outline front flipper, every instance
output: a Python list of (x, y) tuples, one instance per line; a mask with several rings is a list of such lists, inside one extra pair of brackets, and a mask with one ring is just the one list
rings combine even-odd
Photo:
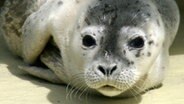
[(19, 66), (19, 68), (29, 73), (29, 74), (37, 77), (48, 81), (53, 83), (62, 84), (64, 83), (53, 73), (55, 72), (53, 72), (49, 69), (44, 69), (39, 67), (31, 66)]
[(35, 61), (42, 51), (47, 43), (50, 37), (50, 36), (47, 25), (47, 21), (45, 18), (45, 22), (42, 22), (42, 18), (43, 20), (44, 18), (40, 16), (42, 14), (35, 12), (37, 13), (32, 14), (26, 21), (24, 24), (22, 32), (23, 34), (23, 40), (22, 44), (23, 48), (23, 55), (24, 61), (30, 64), (31, 64)]
[(28, 17), (24, 23), (24, 24), (22, 28), (23, 37), (22, 38), (22, 42), (23, 50), (22, 48), (23, 53), (23, 57), (25, 61), (26, 62), (30, 64), (34, 63), (43, 50), (45, 46), (49, 40), (51, 35), (50, 31), (51, 21), (53, 16), (51, 15), (55, 10), (55, 5), (53, 0), (50, 0), (41, 6), (40, 9), (33, 13)]
[(61, 57), (59, 49), (55, 46), (55, 43), (54, 45), (51, 43), (49, 43), (44, 50), (40, 56), (40, 61), (43, 63), (58, 76), (63, 82), (67, 82), (68, 80), (67, 73), (65, 69), (64, 68), (63, 62), (62, 59), (62, 55)]

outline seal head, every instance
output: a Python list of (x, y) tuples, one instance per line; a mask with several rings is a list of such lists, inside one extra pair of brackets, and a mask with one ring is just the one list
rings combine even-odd
[(138, 83), (142, 85), (145, 81), (144, 77), (145, 78), (160, 52), (162, 45), (164, 41), (164, 31), (163, 24), (161, 18), (158, 14), (158, 11), (151, 5), (143, 0), (141, 1), (130, 0), (125, 2), (121, 0), (99, 0), (96, 2), (92, 4), (94, 5), (89, 5), (87, 10), (83, 19), (76, 28), (70, 48), (68, 52), (71, 53), (67, 56), (70, 60), (70, 64), (72, 64), (73, 69), (76, 69), (75, 74), (80, 72), (84, 74), (83, 80), (88, 87), (96, 90), (102, 94), (108, 96), (116, 96), (136, 86), (140, 88), (144, 86), (138, 86)]

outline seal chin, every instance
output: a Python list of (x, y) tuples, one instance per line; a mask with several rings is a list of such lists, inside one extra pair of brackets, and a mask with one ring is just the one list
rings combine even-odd
[(97, 91), (106, 96), (112, 97), (120, 95), (122, 92), (121, 90), (112, 86), (107, 85), (102, 87), (101, 87), (97, 89)]

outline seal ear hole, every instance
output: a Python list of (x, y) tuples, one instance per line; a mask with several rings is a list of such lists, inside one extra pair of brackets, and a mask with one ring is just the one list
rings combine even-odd
[(144, 39), (141, 37), (137, 37), (133, 39), (127, 44), (131, 47), (134, 48), (140, 48), (144, 47)]
[(96, 41), (92, 36), (88, 35), (87, 35), (83, 37), (82, 42), (83, 46), (90, 48), (91, 48), (91, 47), (96, 45)]

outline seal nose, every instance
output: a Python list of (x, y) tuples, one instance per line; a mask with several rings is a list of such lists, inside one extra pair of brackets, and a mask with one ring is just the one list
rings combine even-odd
[(117, 65), (116, 65), (112, 67), (105, 67), (101, 65), (99, 65), (98, 68), (99, 71), (103, 74), (107, 76), (109, 76), (113, 74), (113, 71), (114, 73), (117, 68)]

